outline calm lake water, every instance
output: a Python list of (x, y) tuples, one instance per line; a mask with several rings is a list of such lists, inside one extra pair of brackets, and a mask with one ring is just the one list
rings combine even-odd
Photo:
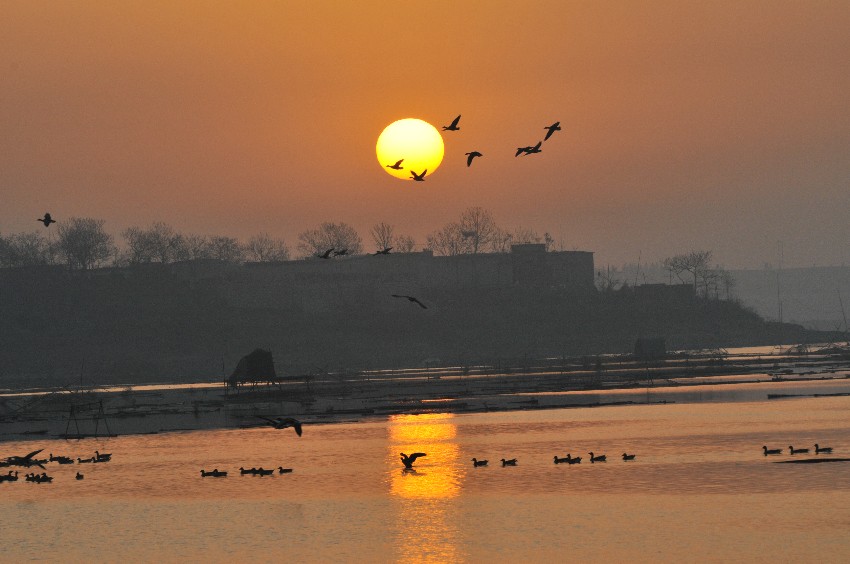
[[(772, 461), (790, 459), (788, 445), (813, 448), (815, 442), (835, 448), (834, 457), (850, 457), (850, 396), (771, 400), (665, 404), (454, 415), (395, 416), (386, 420), (346, 424), (306, 425), (301, 439), (292, 431), (267, 428), (124, 436), (106, 440), (58, 441), (46, 440), (0, 444), (0, 457), (45, 448), (43, 455), (91, 456), (95, 450), (113, 453), (113, 461), (101, 464), (47, 465), (53, 484), (0, 483), (2, 560), (126, 561), (423, 562), (478, 562), (491, 559), (545, 561), (789, 561), (850, 562), (850, 463), (776, 464)], [(240, 476), (239, 467), (292, 467), (294, 473), (269, 477)], [(428, 456), (417, 460), (415, 473), (402, 472), (398, 452), (427, 451)], [(580, 465), (553, 465), (553, 456), (568, 454), (585, 458)], [(200, 468), (228, 470), (228, 478), (200, 478)], [(588, 451), (608, 454), (608, 463), (589, 464)], [(784, 448), (782, 456), (764, 457), (761, 445)], [(471, 457), (490, 460), (488, 468), (472, 468)], [(519, 458), (518, 467), (500, 467), (500, 458)], [(622, 462), (622, 452), (637, 453), (635, 462)], [(85, 474), (83, 481), (73, 479), (77, 470)]]

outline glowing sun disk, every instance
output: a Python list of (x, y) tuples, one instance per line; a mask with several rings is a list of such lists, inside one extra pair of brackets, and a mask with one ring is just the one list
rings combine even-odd
[[(427, 122), (414, 118), (406, 118), (392, 123), (385, 128), (378, 138), (376, 146), (376, 152), (379, 163), (386, 172), (400, 179), (411, 180), (411, 171), (421, 174), (425, 170), (429, 176), (440, 166), (444, 153), (444, 146), (442, 137), (437, 129)], [(398, 169), (389, 167), (394, 164), (401, 160)]]

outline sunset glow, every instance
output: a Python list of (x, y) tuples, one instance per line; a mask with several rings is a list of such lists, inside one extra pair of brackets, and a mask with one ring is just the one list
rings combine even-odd
[[(36, 229), (35, 219), (50, 210), (58, 221), (76, 216), (99, 218), (120, 244), (123, 230), (164, 222), (186, 233), (227, 236), (246, 241), (260, 230), (293, 243), (301, 232), (326, 221), (349, 222), (364, 237), (377, 222), (388, 222), (423, 245), (427, 237), (473, 205), (486, 207), (503, 228), (525, 227), (551, 234), (559, 248), (592, 250), (600, 264), (655, 263), (685, 249), (713, 249), (718, 262), (735, 269), (779, 264), (778, 241), (783, 241), (782, 266), (850, 265), (846, 180), (850, 177), (850, 114), (846, 103), (850, 74), (845, 72), (850, 10), (849, 2), (540, 2), (519, 10), (509, 2), (470, 4), (437, 3), (402, 25), (399, 12), (380, 2), (246, 3), (51, 3), (51, 17), (45, 17), (43, 2), (4, 2), (1, 65), (5, 76), (0, 114), (0, 231), (4, 236)], [(377, 168), (406, 180), (426, 167), (392, 151), (375, 159), (375, 143), (386, 125), (413, 116), (436, 126), (446, 147), (438, 172), (430, 162), (424, 183), (394, 183)], [(536, 144), (556, 119), (564, 129), (543, 143), (541, 155), (513, 158), (517, 148)], [(473, 150), (485, 155), (467, 169), (464, 154)], [(441, 130), (460, 114), (460, 131)], [(403, 171), (385, 168), (404, 157)]]

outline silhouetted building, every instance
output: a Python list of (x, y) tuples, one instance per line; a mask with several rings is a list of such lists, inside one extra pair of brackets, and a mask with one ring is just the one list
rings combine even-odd
[[(315, 259), (297, 260), (272, 263), (248, 263), (241, 269), (232, 270), (223, 266), (219, 275), (220, 282), (230, 287), (226, 293), (235, 305), (289, 308), (310, 311), (336, 311), (355, 303), (374, 303), (379, 310), (389, 311), (407, 305), (385, 300), (386, 296), (395, 293), (428, 297), (430, 293), (457, 290), (552, 287), (582, 299), (595, 291), (593, 253), (577, 251), (547, 252), (543, 244), (513, 245), (510, 253), (469, 254), (452, 256), (434, 256), (431, 251), (382, 255), (363, 255), (329, 260)], [(179, 276), (196, 277), (200, 272), (181, 265), (173, 265)], [(210, 268), (204, 268), (203, 275), (210, 276)]]

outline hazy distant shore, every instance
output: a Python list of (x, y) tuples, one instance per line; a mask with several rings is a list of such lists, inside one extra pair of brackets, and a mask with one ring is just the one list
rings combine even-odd
[[(223, 385), (157, 386), (52, 391), (28, 394), (0, 394), (1, 441), (157, 433), (190, 430), (252, 427), (266, 424), (259, 416), (291, 416), (301, 419), (305, 424), (349, 421), (403, 414), (439, 412), (459, 413), (532, 409), (551, 409), (620, 404), (637, 404), (694, 401), (689, 391), (701, 386), (754, 394), (753, 398), (767, 399), (769, 392), (778, 397), (795, 395), (800, 386), (823, 386), (824, 395), (850, 393), (850, 359), (836, 355), (676, 359), (641, 364), (620, 361), (594, 366), (535, 367), (519, 373), (497, 373), (456, 368), (364, 374), (333, 374), (320, 378), (227, 389)], [(716, 394), (708, 401), (725, 401)], [(758, 382), (757, 391), (748, 391)]]

